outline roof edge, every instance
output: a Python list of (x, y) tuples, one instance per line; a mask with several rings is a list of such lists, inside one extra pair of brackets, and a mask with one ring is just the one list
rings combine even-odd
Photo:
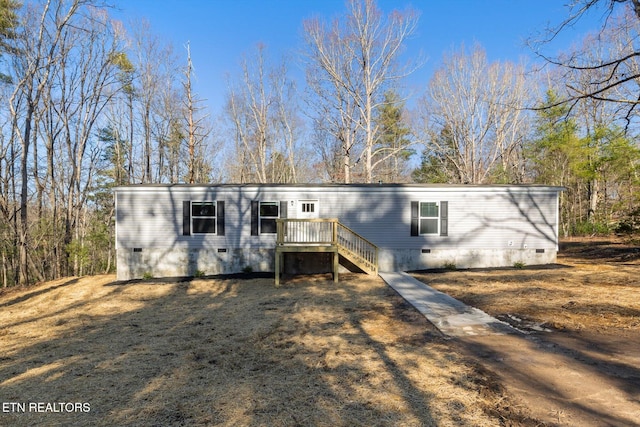
[(114, 187), (114, 191), (139, 191), (147, 189), (174, 189), (179, 190), (202, 189), (231, 189), (235, 188), (240, 189), (266, 188), (283, 189), (320, 189), (324, 188), (345, 189), (353, 189), (364, 188), (371, 189), (375, 188), (440, 189), (444, 190), (453, 189), (534, 189), (544, 189), (548, 191), (565, 191), (567, 187), (541, 184), (428, 184), (406, 183), (390, 183), (368, 184), (364, 183), (348, 184), (335, 183), (315, 184), (284, 184), (280, 183), (268, 184), (260, 184), (256, 183), (246, 184), (226, 184), (133, 184)]

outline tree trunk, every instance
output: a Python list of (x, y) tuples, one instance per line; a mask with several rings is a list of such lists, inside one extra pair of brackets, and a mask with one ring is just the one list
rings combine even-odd
[(343, 161), (344, 179), (344, 183), (347, 184), (351, 183), (350, 170), (350, 158), (348, 152), (346, 152), (343, 157)]
[(24, 133), (22, 143), (22, 148), (20, 164), (21, 166), (21, 182), (20, 205), (20, 226), (19, 249), (19, 284), (23, 286), (29, 284), (28, 249), (29, 242), (28, 225), (28, 159), (29, 143), (31, 136), (32, 119), (34, 111), (34, 107), (31, 99), (27, 99), (27, 112), (26, 112)]

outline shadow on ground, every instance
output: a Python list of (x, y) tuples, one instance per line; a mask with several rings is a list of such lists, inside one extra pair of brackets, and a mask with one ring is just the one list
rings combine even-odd
[(332, 425), (494, 425), (496, 421), (477, 401), (483, 382), (469, 377), (472, 371), (428, 323), (408, 307), (379, 280), (344, 274), (338, 286), (323, 277), (290, 280), (280, 288), (273, 287), (271, 279), (229, 277), (203, 280), (114, 282), (112, 277), (75, 279), (50, 288), (42, 287), (7, 300), (1, 319), (0, 391), (4, 402), (78, 402), (88, 404), (90, 411), (7, 412), (0, 414), (0, 424), (16, 426), (51, 425), (173, 425)]

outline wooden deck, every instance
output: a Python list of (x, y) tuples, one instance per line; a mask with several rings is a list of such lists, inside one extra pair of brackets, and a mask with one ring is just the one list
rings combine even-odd
[(378, 271), (378, 249), (375, 245), (342, 224), (335, 218), (328, 219), (276, 219), (277, 231), (275, 265), (275, 285), (279, 285), (284, 252), (304, 252), (333, 253), (332, 260), (332, 266), (334, 282), (339, 282), (339, 260), (341, 255), (366, 273), (377, 275)]

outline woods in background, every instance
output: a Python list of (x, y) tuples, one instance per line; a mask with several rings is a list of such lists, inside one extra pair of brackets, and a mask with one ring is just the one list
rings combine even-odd
[(638, 1), (577, 1), (566, 19), (550, 37), (594, 7), (605, 7), (603, 26), (576, 47), (555, 58), (542, 57), (541, 44), (531, 44), (547, 67), (490, 61), (480, 44), (448, 52), (414, 98), (407, 95), (406, 78), (422, 74), (423, 59), (408, 57), (404, 45), (419, 26), (419, 11), (409, 9), (385, 13), (371, 0), (347, 0), (344, 13), (331, 22), (318, 17), (301, 22), (303, 52), (298, 59), (306, 70), (304, 82), (291, 77), (291, 58), (272, 59), (264, 44), (243, 55), (237, 70), (229, 72), (225, 105), (212, 112), (193, 89), (193, 59), (187, 45), (178, 52), (156, 36), (145, 22), (124, 23), (113, 20), (101, 1), (89, 0), (42, 0), (21, 4), (12, 0), (0, 0), (0, 100), (5, 107), (0, 112), (0, 280), (3, 287), (66, 276), (111, 272), (114, 267), (114, 186), (138, 183), (205, 183), (406, 182), (476, 184), (509, 184), (534, 183), (565, 186), (561, 204), (561, 234), (634, 232), (640, 225), (640, 197), (637, 105), (640, 101), (640, 68), (637, 39), (640, 20)]

